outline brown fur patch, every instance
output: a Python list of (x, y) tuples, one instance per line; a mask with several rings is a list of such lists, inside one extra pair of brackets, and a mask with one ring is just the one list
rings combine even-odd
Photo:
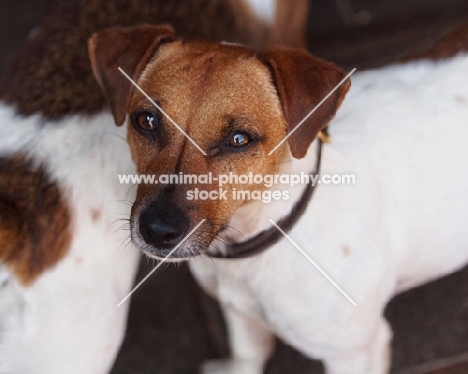
[(343, 256), (345, 257), (347, 257), (351, 254), (351, 250), (350, 246), (346, 245), (345, 244), (342, 248)]
[(93, 221), (93, 222), (97, 222), (100, 218), (102, 214), (100, 210), (96, 209), (91, 209), (91, 217)]
[(33, 36), (24, 45), (17, 56), (0, 81), (0, 99), (16, 106), (21, 114), (28, 115), (38, 112), (50, 119), (57, 119), (69, 114), (94, 114), (104, 107), (104, 99), (91, 71), (87, 50), (87, 41), (91, 34), (109, 27), (138, 25), (143, 23), (154, 24), (168, 23), (174, 26), (177, 33), (185, 39), (222, 40), (260, 46), (265, 44), (264, 35), (259, 24), (247, 16), (237, 0), (228, 1), (224, 0), (154, 0), (150, 1), (136, 0), (84, 0), (80, 1), (64, 1), (51, 8)]
[(29, 285), (42, 273), (53, 266), (67, 253), (71, 240), (71, 232), (70, 228), (71, 214), (58, 186), (49, 177), (43, 168), (35, 166), (23, 156), (18, 155), (10, 158), (4, 157), (0, 158), (0, 260), (6, 264), (15, 274), (18, 280), (24, 285)]

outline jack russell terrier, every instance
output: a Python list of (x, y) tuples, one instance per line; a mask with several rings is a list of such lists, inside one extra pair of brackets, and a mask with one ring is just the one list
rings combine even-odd
[[(354, 185), (297, 185), (287, 188), (289, 199), (277, 199), (268, 204), (255, 199), (187, 199), (193, 188), (216, 190), (216, 182), (139, 184), (130, 219), (132, 241), (149, 257), (178, 261), (198, 257), (190, 262), (194, 275), (207, 291), (219, 299), (225, 313), (233, 358), (205, 364), (204, 373), (260, 374), (273, 350), (274, 334), (310, 357), (322, 359), (329, 374), (383, 374), (389, 371), (391, 331), (382, 314), (387, 303), (395, 294), (461, 268), (468, 262), (468, 172), (468, 27), (442, 42), (427, 53), (397, 64), (353, 75), (353, 87), (339, 68), (297, 49), (275, 49), (261, 52), (241, 45), (180, 41), (169, 26), (132, 28), (113, 28), (94, 35), (89, 44), (92, 67), (118, 125), (127, 124), (129, 145), (138, 173), (160, 177), (186, 174), (203, 175), (285, 175), (315, 173), (356, 176)], [(225, 186), (228, 197), (241, 188), (252, 193), (260, 187), (252, 182), (241, 184), (240, 179)], [(333, 142), (322, 146), (317, 136), (328, 124)], [(285, 190), (279, 182), (260, 191)], [(311, 116), (306, 117), (329, 93), (333, 92)], [(138, 84), (138, 90), (119, 68)], [(303, 255), (314, 261), (321, 273)]]
[[(127, 129), (114, 127), (112, 117), (104, 105), (104, 98), (93, 76), (87, 52), (87, 41), (92, 33), (109, 27), (170, 22), (184, 37), (208, 40), (221, 40), (254, 45), (260, 48), (277, 42), (304, 46), (307, 1), (267, 0), (194, 0), (190, 1), (85, 0), (78, 2), (62, 2), (53, 6), (39, 27), (34, 30), (0, 83), (0, 374), (106, 374), (110, 369), (124, 334), (128, 303), (118, 308), (117, 304), (130, 292), (138, 261), (138, 252), (122, 245), (122, 232), (114, 233), (119, 228), (118, 220), (129, 216), (130, 208), (126, 202), (134, 199), (133, 190), (119, 183), (118, 174), (136, 173), (125, 138)], [(147, 29), (136, 44), (129, 47), (129, 51), (150, 40), (154, 46), (175, 38), (166, 28)], [(291, 29), (288, 22), (294, 19), (296, 26)], [(237, 60), (234, 52), (229, 59)]]

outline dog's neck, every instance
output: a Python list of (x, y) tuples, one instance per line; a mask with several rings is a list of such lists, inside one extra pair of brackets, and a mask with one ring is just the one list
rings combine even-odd
[[(238, 209), (234, 215), (228, 228), (218, 241), (224, 244), (216, 243), (216, 247), (220, 249), (221, 254), (214, 257), (239, 258), (248, 257), (261, 252), (277, 241), (280, 237), (280, 232), (269, 220), (275, 221), (284, 231), (290, 230), (305, 211), (316, 186), (307, 186), (303, 184), (292, 186), (281, 184), (276, 184), (267, 190), (274, 191), (289, 192), (289, 199), (273, 201), (267, 204), (262, 201), (253, 201)], [(306, 157), (302, 159), (294, 159), (289, 151), (283, 159), (279, 167), (278, 174), (298, 175), (302, 173), (313, 174), (319, 173), (322, 147), (320, 140), (316, 140), (311, 146)]]

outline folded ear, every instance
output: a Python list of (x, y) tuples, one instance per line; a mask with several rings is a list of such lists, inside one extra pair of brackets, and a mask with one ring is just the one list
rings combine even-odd
[[(345, 73), (334, 64), (314, 57), (302, 50), (278, 49), (261, 55), (261, 60), (270, 68), (288, 126), (290, 132), (344, 79)], [(302, 158), (306, 155), (308, 147), (317, 136), (321, 130), (325, 128), (334, 116), (342, 102), (351, 84), (349, 78), (292, 134), (288, 139), (294, 158)]]
[(122, 125), (125, 119), (134, 86), (118, 69), (119, 67), (136, 82), (150, 60), (161, 44), (177, 40), (173, 29), (168, 26), (158, 26), (140, 25), (140, 26), (124, 28), (120, 27), (106, 29), (92, 35), (88, 42), (88, 50), (93, 72), (99, 84), (110, 107), (117, 125)]

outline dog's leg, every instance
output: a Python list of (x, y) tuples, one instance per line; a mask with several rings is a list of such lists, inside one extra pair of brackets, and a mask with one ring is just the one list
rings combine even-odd
[(274, 335), (258, 322), (246, 316), (229, 306), (222, 306), (227, 325), (230, 345), (232, 352), (232, 359), (211, 361), (206, 362), (203, 368), (203, 374), (259, 374), (263, 373), (265, 364), (272, 354), (274, 346)]
[[(327, 374), (388, 374), (390, 366), (390, 349), (391, 331), (386, 321), (382, 319), (372, 340), (367, 345), (357, 347), (353, 350), (348, 347), (341, 352), (336, 352), (328, 358), (324, 358), (324, 362)], [(359, 333), (355, 331), (353, 333)]]

